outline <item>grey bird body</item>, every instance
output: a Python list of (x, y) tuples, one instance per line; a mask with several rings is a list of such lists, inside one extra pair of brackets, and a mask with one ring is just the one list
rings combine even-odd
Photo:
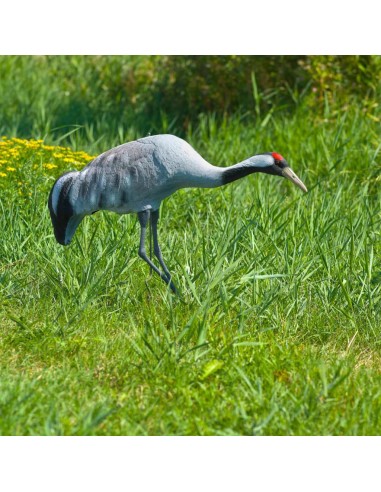
[[(56, 239), (63, 245), (69, 244), (79, 224), (84, 217), (99, 210), (109, 210), (120, 214), (131, 213), (138, 213), (143, 235), (150, 212), (158, 211), (161, 201), (181, 188), (194, 187), (212, 188), (223, 185), (254, 172), (263, 172), (286, 177), (306, 191), (302, 182), (293, 174), (285, 160), (278, 154), (259, 154), (229, 168), (223, 168), (210, 164), (204, 159), (185, 141), (172, 135), (157, 135), (139, 139), (116, 147), (101, 154), (80, 171), (72, 171), (61, 176), (55, 183), (50, 193), (48, 203)], [(163, 274), (146, 258), (143, 239), (143, 251), (138, 251), (156, 272), (175, 290), (157, 244), (157, 256), (165, 273)], [(156, 229), (158, 214), (152, 219), (155, 226), (154, 236), (158, 242)], [(274, 156), (282, 158), (277, 160)]]
[[(73, 179), (73, 183), (70, 188), (70, 199), (76, 214), (90, 214), (100, 209), (107, 210), (123, 214), (150, 209), (157, 210), (162, 200), (180, 188), (189, 187), (211, 187), (218, 186), (219, 169), (208, 163), (187, 143), (181, 139), (170, 135), (158, 135), (141, 139), (121, 145), (102, 154), (95, 159), (82, 170), (65, 175), (64, 179)], [(56, 211), (60, 187), (52, 197), (52, 206)]]

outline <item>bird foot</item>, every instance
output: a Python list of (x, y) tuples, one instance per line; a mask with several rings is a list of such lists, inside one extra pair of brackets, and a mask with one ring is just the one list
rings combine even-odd
[(169, 279), (168, 285), (169, 285), (171, 289), (174, 294), (178, 295), (178, 291), (177, 289), (171, 280)]

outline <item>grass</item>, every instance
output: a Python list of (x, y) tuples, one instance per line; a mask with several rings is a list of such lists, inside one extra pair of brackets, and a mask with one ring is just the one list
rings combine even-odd
[[(289, 116), (263, 115), (252, 125), (237, 117), (218, 121), (211, 116), (202, 118), (197, 126), (188, 131), (187, 140), (212, 163), (227, 166), (259, 151), (277, 151), (283, 154), (310, 190), (305, 196), (287, 181), (258, 174), (217, 190), (181, 190), (162, 204), (160, 236), (164, 256), (181, 294), (174, 297), (137, 256), (139, 232), (136, 217), (101, 213), (84, 219), (70, 248), (61, 248), (54, 239), (46, 202), (54, 177), (73, 165), (59, 157), (53, 162), (50, 155), (29, 150), (13, 156), (14, 171), (6, 171), (1, 180), (0, 253), (0, 351), (0, 433), (4, 435), (138, 435), (276, 435), (379, 434), (381, 430), (380, 318), (381, 296), (379, 157), (379, 124), (355, 109), (333, 115), (328, 110), (324, 121), (301, 108)], [(123, 140), (123, 133), (90, 138), (85, 128), (55, 142), (93, 155)], [(46, 161), (58, 165), (48, 170)]]

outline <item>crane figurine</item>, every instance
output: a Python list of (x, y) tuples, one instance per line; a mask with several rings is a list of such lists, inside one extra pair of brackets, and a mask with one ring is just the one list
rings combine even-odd
[[(258, 154), (230, 167), (220, 167), (210, 164), (185, 141), (173, 135), (165, 134), (145, 137), (113, 148), (98, 156), (80, 171), (71, 171), (64, 174), (56, 180), (50, 192), (48, 204), (56, 240), (63, 245), (68, 245), (83, 218), (100, 210), (112, 211), (120, 214), (137, 213), (141, 229), (138, 253), (172, 290), (176, 292), (170, 273), (164, 261), (159, 244), (157, 228), (161, 201), (179, 189), (192, 187), (213, 188), (225, 185), (252, 173), (259, 172), (287, 178), (306, 193), (307, 188), (291, 169), (286, 161), (280, 154), (273, 152)], [(154, 253), (163, 271), (157, 267), (147, 255), (145, 247), (146, 233), (150, 221), (152, 229)]]

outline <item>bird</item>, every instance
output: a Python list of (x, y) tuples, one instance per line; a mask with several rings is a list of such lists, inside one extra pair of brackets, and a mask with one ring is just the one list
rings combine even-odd
[[(136, 213), (140, 224), (140, 238), (138, 254), (160, 277), (175, 294), (177, 291), (168, 268), (164, 261), (158, 238), (159, 211), (161, 202), (178, 190), (184, 188), (214, 188), (226, 185), (253, 173), (259, 172), (286, 178), (292, 182), (303, 191), (307, 193), (307, 188), (292, 170), (281, 154), (274, 152), (267, 152), (254, 155), (234, 165), (222, 167), (209, 163), (186, 141), (176, 136), (168, 134), (161, 134), (141, 138), (115, 147), (101, 154), (79, 171), (70, 171), (63, 174), (56, 180), (51, 189), (48, 200), (48, 206), (55, 237), (58, 243), (65, 246), (70, 244), (76, 230), (83, 218), (100, 210), (105, 210), (123, 214)], [(147, 255), (145, 245), (148, 226), (152, 230), (154, 253), (162, 270), (160, 270)]]

